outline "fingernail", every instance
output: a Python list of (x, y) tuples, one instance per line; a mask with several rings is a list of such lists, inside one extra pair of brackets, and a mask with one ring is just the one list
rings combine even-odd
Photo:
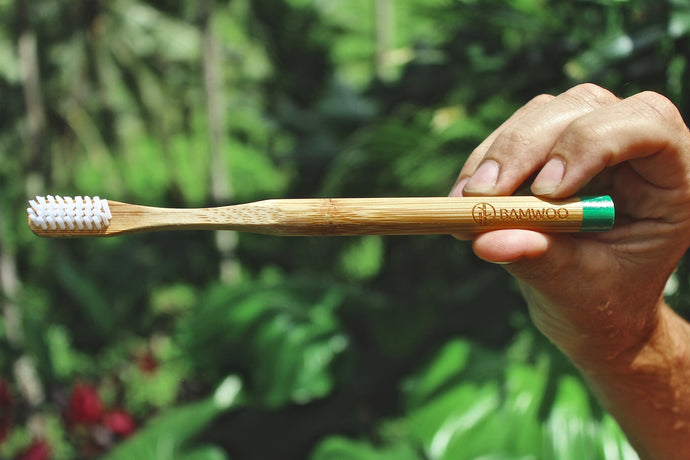
[(562, 159), (555, 157), (547, 162), (536, 177), (531, 187), (532, 192), (536, 195), (547, 195), (554, 192), (558, 187), (562, 181), (565, 171), (565, 164)]
[(497, 183), (499, 172), (499, 167), (498, 163), (492, 160), (487, 160), (480, 165), (464, 186), (464, 191), (466, 192), (482, 194), (492, 192)]
[(469, 178), (465, 177), (457, 182), (450, 192), (448, 197), (462, 197), (463, 195), (463, 190)]

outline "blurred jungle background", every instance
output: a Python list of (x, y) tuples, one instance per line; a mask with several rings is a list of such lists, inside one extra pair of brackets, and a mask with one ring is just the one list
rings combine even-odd
[[(0, 459), (254, 460), (593, 459), (637, 458), (615, 423), (596, 403), (574, 369), (532, 327), (516, 287), (501, 269), (476, 260), (469, 245), (446, 236), (400, 237), (284, 238), (245, 234), (201, 232), (164, 233), (107, 239), (46, 240), (33, 236), (26, 226), (26, 200), (37, 194), (89, 195), (148, 205), (184, 207), (220, 205), (278, 197), (446, 196), (468, 152), (517, 108), (539, 93), (557, 93), (585, 80), (601, 84), (622, 96), (649, 89), (665, 93), (685, 115), (690, 107), (690, 1), (684, 0), (201, 0), (197, 2), (125, 0), (0, 0), (0, 259), (2, 315), (0, 325)], [(670, 301), (688, 317), (688, 270), (683, 263), (666, 289)]]

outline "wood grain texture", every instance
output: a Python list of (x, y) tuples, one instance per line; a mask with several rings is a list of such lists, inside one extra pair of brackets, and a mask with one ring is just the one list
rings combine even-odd
[(518, 228), (552, 232), (580, 232), (583, 216), (582, 203), (576, 198), (560, 201), (549, 201), (529, 196), (485, 197), (355, 198), (299, 199), (277, 199), (223, 207), (186, 209), (149, 207), (108, 200), (113, 218), (108, 227), (97, 231), (79, 230), (43, 230), (28, 222), (33, 232), (42, 236), (112, 236), (130, 233), (190, 229), (215, 230), (231, 230), (287, 236), (325, 236), (379, 234), (384, 235), (445, 234), (464, 232), (480, 232), (503, 228)]

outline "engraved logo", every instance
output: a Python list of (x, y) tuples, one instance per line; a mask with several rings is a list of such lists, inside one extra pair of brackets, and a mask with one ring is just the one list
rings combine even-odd
[(475, 205), (472, 209), (472, 215), (473, 219), (477, 224), (484, 225), (496, 218), (496, 211), (495, 207), (488, 203), (480, 202)]
[(568, 218), (569, 214), (568, 209), (563, 207), (555, 208), (543, 207), (545, 208), (501, 208), (497, 209), (489, 203), (483, 202), (475, 204), (472, 210), (472, 217), (475, 223), (482, 225), (491, 225), (493, 221), (508, 223), (517, 223), (522, 221), (533, 222), (540, 222), (556, 220), (564, 220)]

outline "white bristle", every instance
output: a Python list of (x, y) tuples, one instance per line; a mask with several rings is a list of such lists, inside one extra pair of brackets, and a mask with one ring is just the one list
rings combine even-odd
[(48, 195), (47, 197), (37, 196), (35, 200), (29, 200), (28, 216), (34, 226), (43, 230), (100, 230), (108, 227), (112, 216), (107, 201), (96, 196), (92, 198), (78, 196), (74, 198)]

